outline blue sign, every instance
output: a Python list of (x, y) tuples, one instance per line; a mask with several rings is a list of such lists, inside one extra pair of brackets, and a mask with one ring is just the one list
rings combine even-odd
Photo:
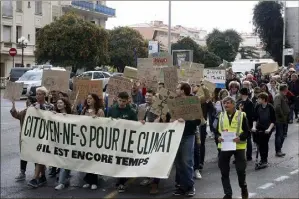
[(299, 71), (299, 64), (298, 62), (295, 66), (296, 71)]

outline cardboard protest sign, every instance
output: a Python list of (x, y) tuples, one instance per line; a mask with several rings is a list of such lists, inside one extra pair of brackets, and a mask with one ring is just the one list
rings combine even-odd
[(167, 52), (159, 52), (157, 53), (151, 54), (152, 59), (153, 63), (153, 66), (157, 73), (157, 78), (158, 82), (164, 82), (164, 79), (163, 68), (167, 67), (172, 66), (172, 56)]
[(80, 79), (76, 79), (74, 83), (75, 85), (73, 95), (74, 97), (75, 95), (78, 101), (82, 101), (86, 99), (88, 95), (88, 94), (93, 93), (97, 94), (99, 97), (103, 98), (103, 84), (102, 80), (92, 80)]
[(199, 99), (197, 96), (187, 96), (189, 97), (180, 98), (176, 98), (173, 100), (168, 100), (168, 102), (167, 104), (170, 111), (171, 118), (173, 119), (177, 119), (182, 118), (185, 120), (189, 120), (202, 119), (203, 117), (200, 100)]
[(156, 90), (158, 85), (158, 75), (156, 69), (155, 71), (153, 65), (152, 61), (153, 62), (152, 58), (138, 58), (137, 71), (137, 76), (139, 80), (146, 85), (147, 88), (152, 88), (150, 89)]
[[(202, 66), (204, 65), (194, 63), (188, 64), (190, 63), (188, 62), (184, 62), (183, 67), (186, 67), (183, 69), (179, 69), (177, 70), (178, 76), (180, 82), (188, 82), (189, 84), (200, 85), (200, 83), (203, 77), (203, 73), (204, 69)], [(190, 66), (189, 68), (184, 66), (189, 66), (188, 65)], [(193, 65), (195, 66), (197, 67), (193, 67)], [(187, 65), (186, 64), (187, 63), (188, 63)]]
[(49, 91), (55, 90), (58, 91), (62, 91), (67, 92), (69, 89), (69, 83), (70, 75), (70, 71), (51, 70), (43, 70), (42, 81), (42, 86), (44, 86)]
[(6, 88), (4, 92), (3, 98), (6, 99), (13, 101), (18, 100), (20, 100), (22, 93), (24, 84), (22, 83), (17, 83), (9, 81), (8, 81), (6, 85)]
[(263, 64), (261, 66), (261, 70), (262, 74), (269, 74), (277, 71), (279, 67), (276, 61), (275, 63), (271, 63)]
[(218, 69), (210, 68), (206, 68), (205, 70), (204, 68), (204, 73), (203, 75), (205, 80), (209, 81), (210, 82), (215, 84), (216, 86), (216, 88), (223, 88), (225, 87), (226, 77), (226, 70), (224, 69)]
[(109, 106), (113, 104), (113, 98), (117, 97), (120, 91), (121, 92), (127, 92), (130, 96), (132, 89), (133, 83), (130, 79), (123, 77), (113, 76), (115, 77), (110, 77), (107, 87), (106, 93), (107, 91), (108, 95), (108, 104)]
[(169, 110), (167, 105), (167, 101), (175, 98), (176, 96), (176, 94), (172, 92), (165, 88), (162, 88), (158, 91), (157, 96), (156, 96), (151, 109), (150, 108), (150, 112), (151, 112), (159, 116), (166, 115)]
[(123, 76), (130, 79), (137, 79), (137, 68), (133, 68), (133, 67), (126, 66), (124, 70)]
[(180, 69), (185, 69), (194, 68), (198, 68), (199, 69), (204, 68), (204, 64), (195, 63), (193, 62), (183, 61), (181, 64)]
[(164, 84), (165, 88), (170, 90), (171, 91), (175, 92), (176, 90), (176, 89), (178, 82), (178, 75), (176, 67), (165, 67), (167, 68), (163, 68), (164, 80)]
[[(28, 161), (81, 172), (91, 173), (119, 178), (133, 178), (138, 177), (161, 178), (168, 178), (170, 170), (173, 164), (184, 130), (185, 124), (180, 122), (164, 123), (148, 123), (142, 124), (138, 122), (119, 119), (112, 120), (109, 118), (96, 118), (92, 119), (88, 116), (74, 115), (70, 114), (64, 115), (41, 110), (30, 107), (27, 111), (21, 134), (21, 159)], [(50, 130), (43, 126), (51, 126)], [(163, 160), (163, 166), (161, 166), (161, 160)], [(35, 128), (30, 127), (35, 126)]]
[(216, 84), (211, 82), (207, 80), (203, 80), (203, 83), (211, 93), (212, 92), (215, 90), (216, 86)]

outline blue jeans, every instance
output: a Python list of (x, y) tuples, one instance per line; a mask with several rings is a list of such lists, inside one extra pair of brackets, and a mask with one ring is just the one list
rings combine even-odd
[(176, 183), (180, 185), (182, 189), (186, 191), (194, 187), (194, 183), (193, 176), (194, 172), (193, 168), (194, 164), (194, 149), (195, 135), (189, 135), (187, 136), (183, 136), (181, 140), (180, 144), (176, 157), (175, 161), (176, 171)]
[(68, 183), (69, 183), (70, 175), (70, 170), (65, 169), (61, 168), (60, 170), (59, 177), (59, 182), (57, 183), (61, 184), (65, 184), (64, 185)]
[(276, 123), (276, 127), (275, 142), (275, 147), (276, 153), (281, 152), (282, 147), (284, 142), (285, 136), (286, 138), (288, 125), (287, 123)]

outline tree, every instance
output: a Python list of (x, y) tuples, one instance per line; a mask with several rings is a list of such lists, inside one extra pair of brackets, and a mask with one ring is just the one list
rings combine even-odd
[(283, 20), (281, 12), (282, 12), (282, 4), (274, 1), (261, 1), (254, 7), (253, 14), (253, 24), (255, 27), (255, 31), (259, 36), (266, 50), (274, 59), (276, 61), (281, 65), (282, 63), (283, 36)]
[(89, 22), (83, 20), (73, 13), (67, 13), (57, 20), (39, 30), (36, 41), (36, 49), (35, 54), (37, 63), (42, 64), (48, 62), (55, 66), (62, 66), (60, 67), (72, 66), (74, 71), (81, 68), (92, 69), (98, 65), (102, 65), (108, 62), (108, 34), (104, 29)]
[(109, 32), (109, 47), (110, 65), (112, 65), (117, 68), (118, 68), (118, 72), (123, 70), (125, 66), (129, 66), (136, 67), (135, 52), (136, 51), (138, 59), (139, 58), (146, 58), (148, 55), (148, 42), (145, 41), (142, 36), (139, 32), (131, 28), (127, 27), (117, 27), (110, 31)]
[(258, 49), (256, 47), (248, 46), (243, 46), (239, 48), (239, 52), (241, 56), (241, 59), (259, 59), (260, 57), (258, 51), (257, 53)]
[(231, 29), (227, 30), (223, 32), (217, 29), (214, 29), (207, 37), (207, 46), (209, 51), (220, 57), (220, 58), (230, 62), (230, 61), (234, 61), (238, 51), (238, 49), (242, 40), (241, 36), (235, 30)]
[(205, 65), (205, 67), (218, 67), (222, 62), (220, 58), (213, 53), (210, 52), (206, 50), (202, 47), (200, 46), (193, 40), (189, 37), (185, 37), (177, 42), (177, 43), (172, 44), (172, 50), (193, 50), (193, 62), (197, 63), (201, 63)]

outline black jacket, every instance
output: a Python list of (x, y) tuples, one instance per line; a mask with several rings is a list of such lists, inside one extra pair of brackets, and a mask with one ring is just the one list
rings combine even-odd
[(252, 128), (253, 124), (254, 110), (254, 106), (251, 100), (249, 98), (245, 101), (239, 100), (237, 103), (237, 109), (239, 109), (240, 104), (243, 104), (243, 109), (242, 111), (246, 113), (246, 116), (248, 121), (248, 125), (250, 129)]

